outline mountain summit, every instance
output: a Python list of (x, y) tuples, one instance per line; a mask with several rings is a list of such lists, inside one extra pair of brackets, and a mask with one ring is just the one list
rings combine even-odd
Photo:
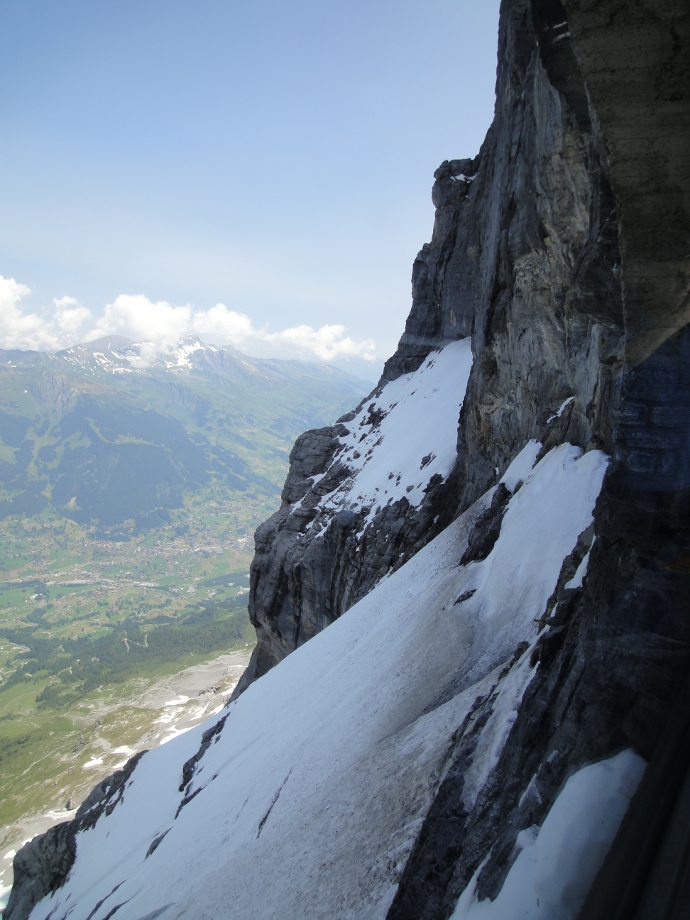
[[(142, 373), (155, 370), (178, 372), (198, 371), (216, 374), (231, 379), (250, 379), (259, 375), (277, 380), (292, 376), (322, 376), (328, 379), (347, 379), (352, 376), (329, 365), (277, 359), (263, 359), (250, 357), (231, 346), (206, 345), (195, 335), (190, 335), (164, 350), (150, 342), (136, 342), (124, 336), (112, 335), (74, 346), (51, 355), (46, 354), (43, 359), (48, 366), (68, 366), (92, 373)], [(22, 360), (17, 352), (8, 352), (9, 360)], [(31, 352), (34, 362), (38, 353)], [(4, 353), (0, 350), (0, 361)]]

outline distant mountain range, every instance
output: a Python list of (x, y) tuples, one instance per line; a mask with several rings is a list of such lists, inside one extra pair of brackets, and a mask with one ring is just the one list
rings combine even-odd
[(42, 366), (56, 370), (75, 369), (94, 375), (105, 373), (122, 374), (134, 373), (147, 374), (163, 371), (182, 373), (196, 372), (217, 375), (236, 382), (256, 379), (293, 380), (316, 379), (342, 382), (345, 386), (363, 384), (358, 378), (330, 365), (309, 363), (293, 360), (251, 358), (231, 346), (206, 345), (195, 335), (181, 339), (171, 350), (163, 351), (146, 342), (136, 342), (124, 336), (111, 335), (54, 353), (0, 349), (0, 364), (9, 367)]
[(33, 515), (49, 510), (83, 524), (95, 524), (100, 535), (118, 538), (168, 522), (170, 509), (181, 507), (185, 494), (217, 481), (230, 490), (266, 495), (279, 493), (291, 444), (301, 430), (330, 422), (365, 394), (371, 385), (331, 366), (250, 358), (233, 348), (206, 345), (193, 336), (166, 353), (154, 352), (147, 344), (114, 335), (53, 354), (0, 349), (0, 520), (12, 514)]

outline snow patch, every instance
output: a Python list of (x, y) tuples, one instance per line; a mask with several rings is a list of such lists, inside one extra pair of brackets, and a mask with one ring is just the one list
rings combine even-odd
[(479, 869), (459, 899), (451, 920), (575, 920), (600, 866), (611, 845), (646, 766), (645, 761), (629, 748), (609, 759), (584, 767), (570, 777), (549, 812), (540, 829), (530, 828), (518, 835), (518, 845), (521, 849), (496, 899), (477, 901), (476, 890)]
[(532, 439), (526, 445), (513, 460), (504, 474), (500, 481), (506, 486), (510, 492), (514, 492), (519, 482), (523, 482), (530, 477), (540, 449), (542, 445), (539, 441)]
[[(563, 561), (589, 523), (607, 464), (606, 455), (562, 444), (533, 467), (538, 445), (525, 447), (523, 487), (510, 499), (497, 541), (487, 559), (458, 567), (472, 523), (490, 498), (490, 493), (338, 620), (249, 687), (241, 697), (224, 710), (225, 723), (197, 761), (193, 776), (180, 793), (182, 766), (200, 752), (203, 733), (219, 721), (217, 715), (140, 758), (118, 806), (77, 838), (77, 860), (63, 887), (35, 907), (31, 920), (83, 919), (118, 886), (118, 919), (135, 920), (169, 905), (169, 919), (194, 916), (303, 916), (307, 904), (312, 917), (385, 916), (446, 764), (449, 738), (470, 712), (478, 696), (488, 695), (519, 642), (535, 639), (536, 623), (557, 583)], [(473, 787), (479, 790), (501, 752), (531, 673), (527, 651), (494, 691), (493, 710), (471, 767)], [(459, 675), (466, 689), (441, 705), (435, 703)], [(522, 855), (537, 851), (546, 823), (532, 846), (525, 835)], [(459, 606), (453, 602), (471, 588), (475, 593)]]
[(127, 746), (120, 746), (111, 749), (110, 753), (115, 754), (121, 754), (130, 757), (135, 753), (134, 749)]
[(502, 750), (518, 714), (518, 710), (525, 691), (538, 666), (531, 667), (529, 662), (536, 639), (524, 652), (519, 664), (513, 668), (501, 683), (492, 704), (492, 712), (481, 734), (474, 753), (471, 764), (465, 774), (463, 790), (463, 802), (468, 811), (472, 808), (481, 789), (498, 762)]
[(551, 423), (554, 420), (561, 417), (566, 407), (571, 404), (574, 400), (573, 396), (566, 398), (563, 402), (555, 414), (551, 415), (547, 420), (547, 424)]
[[(580, 534), (592, 523), (594, 507), (608, 463), (606, 455), (599, 451), (582, 452), (581, 448), (568, 444), (563, 444), (547, 453), (527, 477), (522, 488), (513, 495), (505, 512), (498, 540), (486, 560), (467, 564), (461, 593), (476, 592), (462, 604), (455, 607), (458, 615), (473, 620), (478, 635), (482, 635), (481, 648), (468, 676), (487, 671), (497, 663), (493, 650), (500, 647), (513, 651), (521, 641), (532, 638), (533, 620), (543, 615), (548, 600), (556, 585), (563, 561), (574, 549)], [(538, 453), (537, 445), (530, 442), (513, 463), (522, 475), (532, 455)]]
[[(331, 466), (342, 462), (351, 472), (341, 485), (321, 499), (320, 508), (331, 513), (344, 508), (357, 511), (366, 510), (364, 526), (371, 521), (378, 508), (405, 498), (414, 507), (420, 506), (425, 494), (424, 490), (433, 476), (446, 478), (455, 462), (458, 420), (472, 364), (471, 342), (464, 338), (430, 354), (418, 370), (386, 384), (379, 396), (366, 402), (347, 426), (349, 433), (338, 440), (341, 446)], [(327, 471), (314, 479), (314, 484), (327, 475)]]
[(567, 589), (574, 589), (582, 587), (587, 569), (592, 546), (590, 548), (581, 561), (572, 579), (567, 582), (564, 587)]

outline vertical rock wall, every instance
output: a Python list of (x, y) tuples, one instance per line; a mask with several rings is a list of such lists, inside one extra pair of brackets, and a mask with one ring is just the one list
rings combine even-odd
[[(592, 127), (585, 90), (570, 43), (562, 40), (560, 4), (541, 14), (526, 0), (504, 4), (501, 20), (495, 121), (477, 158), (445, 161), (436, 172), (432, 195), (437, 212), (431, 242), (422, 248), (412, 268), (413, 304), (398, 350), (387, 363), (375, 396), (385, 384), (418, 369), (431, 350), (471, 334), (475, 361), (460, 423), (457, 469), (441, 483), (436, 483), (420, 509), (406, 507), (404, 500), (386, 509), (361, 537), (361, 519), (343, 509), (316, 542), (310, 525), (321, 497), (348, 474), (347, 465), (333, 466), (342, 426), (304, 434), (294, 447), (281, 510), (258, 529), (251, 578), (250, 615), (257, 629), (258, 647), (238, 692), (347, 609), (388, 572), (406, 560), (492, 484), (530, 437), (546, 439), (551, 446), (563, 440), (612, 449), (608, 401), (622, 360), (623, 339), (618, 230), (602, 140)], [(567, 410), (554, 420), (560, 406), (570, 398)]]
[[(690, 371), (688, 277), (690, 242), (688, 151), (688, 13), (682, 4), (557, 2), (503, 3), (495, 136), (503, 137), (499, 171), (514, 173), (515, 209), (496, 206), (502, 229), (491, 241), (496, 267), (477, 307), (473, 339), (475, 361), (459, 433), (460, 507), (483, 489), (516, 441), (531, 434), (549, 445), (565, 439), (608, 451), (613, 461), (599, 501), (586, 583), (573, 595), (558, 593), (537, 653), (539, 668), (527, 691), (487, 792), (469, 814), (463, 810), (462, 794), (468, 751), (458, 749), (426, 822), (388, 918), (447, 917), (483, 860), (476, 897), (496, 897), (517, 854), (517, 830), (542, 822), (560, 788), (576, 768), (631, 746), (651, 763), (619, 837), (583, 909), (581, 918), (678, 918), (687, 907), (687, 853), (678, 830), (688, 818), (683, 786), (690, 774), (687, 709), (690, 636)], [(572, 406), (544, 428), (542, 411), (561, 385)], [(539, 124), (530, 143), (533, 171), (514, 141)], [(562, 112), (560, 134), (542, 118), (549, 101)], [(546, 137), (558, 137), (553, 160), (546, 153)], [(510, 125), (510, 112), (527, 117)]]
[[(518, 830), (541, 822), (568, 776), (581, 766), (631, 746), (653, 762), (669, 760), (669, 714), (689, 672), (690, 616), (687, 603), (690, 575), (690, 368), (688, 89), (688, 14), (683, 4), (597, 0), (504, 0), (501, 11), (495, 120), (477, 158), (445, 161), (434, 175), (434, 233), (413, 264), (413, 306), (396, 354), (387, 362), (379, 387), (419, 368), (432, 349), (471, 335), (474, 363), (458, 426), (456, 469), (414, 515), (402, 506), (376, 524), (363, 544), (356, 537), (361, 522), (345, 513), (335, 517), (317, 551), (288, 507), (300, 497), (307, 518), (325, 483), (309, 484), (330, 463), (337, 449), (338, 428), (307, 434), (295, 447), (282, 510), (258, 531), (250, 610), (260, 638), (249, 681), (341, 614), (384, 574), (435, 535), (451, 515), (461, 511), (492, 485), (529, 438), (541, 440), (545, 450), (565, 441), (606, 451), (613, 460), (597, 510), (587, 581), (574, 592), (565, 590), (565, 573), (535, 657), (540, 666), (527, 691), (490, 785), (469, 814), (463, 808), (463, 775), (472, 753), (461, 744), (453, 755), (389, 913), (390, 919), (446, 917), (484, 859), (477, 896), (496, 896), (515, 857)], [(657, 787), (642, 790), (637, 820), (639, 849), (664, 787), (663, 768), (649, 768)], [(598, 885), (587, 908), (593, 912), (617, 899)], [(651, 856), (639, 873), (638, 888), (652, 871)], [(380, 552), (395, 533), (395, 553)], [(677, 787), (688, 767), (676, 763)]]

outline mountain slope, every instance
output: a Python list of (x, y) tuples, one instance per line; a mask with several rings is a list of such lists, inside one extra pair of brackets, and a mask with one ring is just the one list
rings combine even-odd
[(334, 418), (344, 406), (363, 395), (367, 384), (331, 367), (248, 358), (234, 349), (203, 345), (197, 338), (183, 341), (172, 353), (147, 356), (146, 347), (121, 337), (111, 337), (54, 354), (0, 352), (1, 409), (0, 516), (35, 514), (47, 509), (83, 524), (95, 523), (106, 534), (130, 521), (129, 530), (143, 531), (169, 520), (169, 510), (181, 507), (185, 495), (218, 480), (230, 491), (243, 492), (254, 487), (264, 496), (275, 494), (282, 479), (287, 447), (305, 426)]
[[(142, 918), (196, 916), (384, 917), (388, 920), (547, 917), (557, 920), (680, 920), (687, 911), (688, 669), (690, 333), (687, 293), (690, 183), (687, 156), (688, 105), (687, 8), (675, 2), (652, 7), (643, 0), (504, 0), (500, 15), (496, 118), (477, 159), (444, 161), (434, 177), (435, 231), (413, 267), (413, 304), (406, 331), (374, 395), (336, 426), (306, 433), (295, 446), (281, 511), (258, 532), (249, 603), (259, 639), (251, 671), (223, 720), (148, 755), (94, 797), (74, 824), (20, 851), (9, 917), (43, 917)], [(428, 493), (409, 431), (400, 425), (394, 454), (385, 428), (397, 415), (388, 396), (452, 354), (467, 369), (467, 338), (473, 351), (469, 376), (444, 372), (450, 391), (443, 405), (459, 409), (455, 460)], [(440, 414), (440, 444), (456, 422)], [(363, 456), (352, 439), (362, 421)], [(406, 455), (408, 466), (399, 470), (389, 457)], [(390, 490), (410, 486), (414, 502)], [(376, 511), (387, 482), (391, 501)], [(305, 612), (312, 639), (300, 627)]]
[[(540, 445), (530, 443), (503, 479), (510, 496), (499, 538), (486, 558), (457, 567), (475, 522), (490, 505), (494, 490), (332, 626), (296, 652), (249, 689), (204, 734), (212, 743), (204, 750), (201, 727), (143, 757), (119, 792), (111, 817), (89, 829), (89, 802), (82, 808), (83, 829), (75, 839), (79, 857), (66, 885), (34, 911), (33, 917), (102, 918), (119, 903), (122, 916), (216, 917), (231, 905), (234, 916), (385, 916), (425, 815), (448, 768), (461, 751), (473, 763), (465, 781), (464, 802), (469, 814), (477, 809), (510, 725), (510, 716), (535, 672), (534, 618), (544, 611), (563, 567), (589, 523), (606, 467), (605, 455), (564, 446), (551, 451), (532, 469)], [(611, 790), (611, 799), (629, 797), (640, 776), (639, 759), (626, 754), (618, 776), (625, 791)], [(610, 818), (603, 835), (610, 840), (620, 819), (620, 807)], [(523, 802), (523, 820), (528, 820), (534, 804)], [(27, 853), (15, 868), (32, 867)], [(267, 863), (281, 868), (266, 874)]]
[[(306, 427), (332, 421), (366, 392), (367, 384), (331, 368), (288, 362), (254, 360), (235, 351), (188, 341), (164, 356), (142, 355), (142, 346), (122, 338), (90, 343), (56, 355), (5, 351), (0, 358), (0, 789), (0, 857), (18, 848), (45, 814), (65, 820), (65, 802), (79, 803), (94, 783), (123, 759), (117, 751), (139, 749), (149, 731), (158, 734), (155, 711), (128, 707), (129, 724), (114, 711), (140, 696), (141, 683), (254, 642), (246, 608), (252, 530), (276, 507), (293, 438)], [(0, 862), (0, 889), (4, 890), (12, 863)]]
[[(436, 210), (432, 239), (417, 255), (412, 272), (413, 303), (398, 349), (386, 364), (380, 385), (389, 385), (401, 376), (418, 371), (431, 350), (471, 336), (473, 363), (458, 432), (456, 464), (416, 510), (394, 505), (376, 527), (378, 541), (396, 542), (404, 559), (440, 531), (450, 519), (488, 489), (530, 437), (552, 445), (566, 439), (584, 448), (592, 446), (614, 453), (610, 399), (621, 367), (624, 337), (618, 232), (603, 140), (592, 128), (585, 86), (561, 27), (567, 17), (559, 3), (509, 3), (501, 17), (495, 118), (477, 158), (445, 161), (436, 172), (432, 195)], [(345, 566), (326, 560), (324, 573), (311, 563), (297, 565), (296, 550), (309, 559), (306, 532), (289, 552), (287, 596), (281, 593), (280, 606), (292, 619), (299, 619), (303, 579), (316, 570), (321, 584), (361, 582), (360, 594), (329, 596), (326, 618), (330, 623), (393, 565), (384, 553), (360, 553)], [(260, 550), (253, 564), (250, 614), (260, 641), (244, 684), (275, 662), (278, 645), (286, 651), (290, 643), (275, 620), (275, 602), (260, 586), (266, 582), (263, 559), (285, 554), (279, 515), (261, 531)], [(319, 474), (338, 444), (325, 434), (296, 448), (301, 475)], [(334, 519), (325, 537), (340, 552), (361, 528), (358, 520)], [(319, 458), (310, 468), (301, 470), (300, 449)], [(554, 417), (566, 398), (569, 402), (562, 416)], [(567, 80), (560, 73), (568, 65)]]
[(449, 344), (416, 372), (380, 387), (332, 428), (309, 432), (299, 438), (292, 452), (290, 472), (283, 491), (281, 509), (256, 531), (249, 614), (261, 639), (236, 693), (331, 622), (390, 571), (400, 566), (419, 546), (420, 535), (440, 531), (449, 518), (442, 501), (454, 463), (457, 421), (472, 361), (469, 340)]

